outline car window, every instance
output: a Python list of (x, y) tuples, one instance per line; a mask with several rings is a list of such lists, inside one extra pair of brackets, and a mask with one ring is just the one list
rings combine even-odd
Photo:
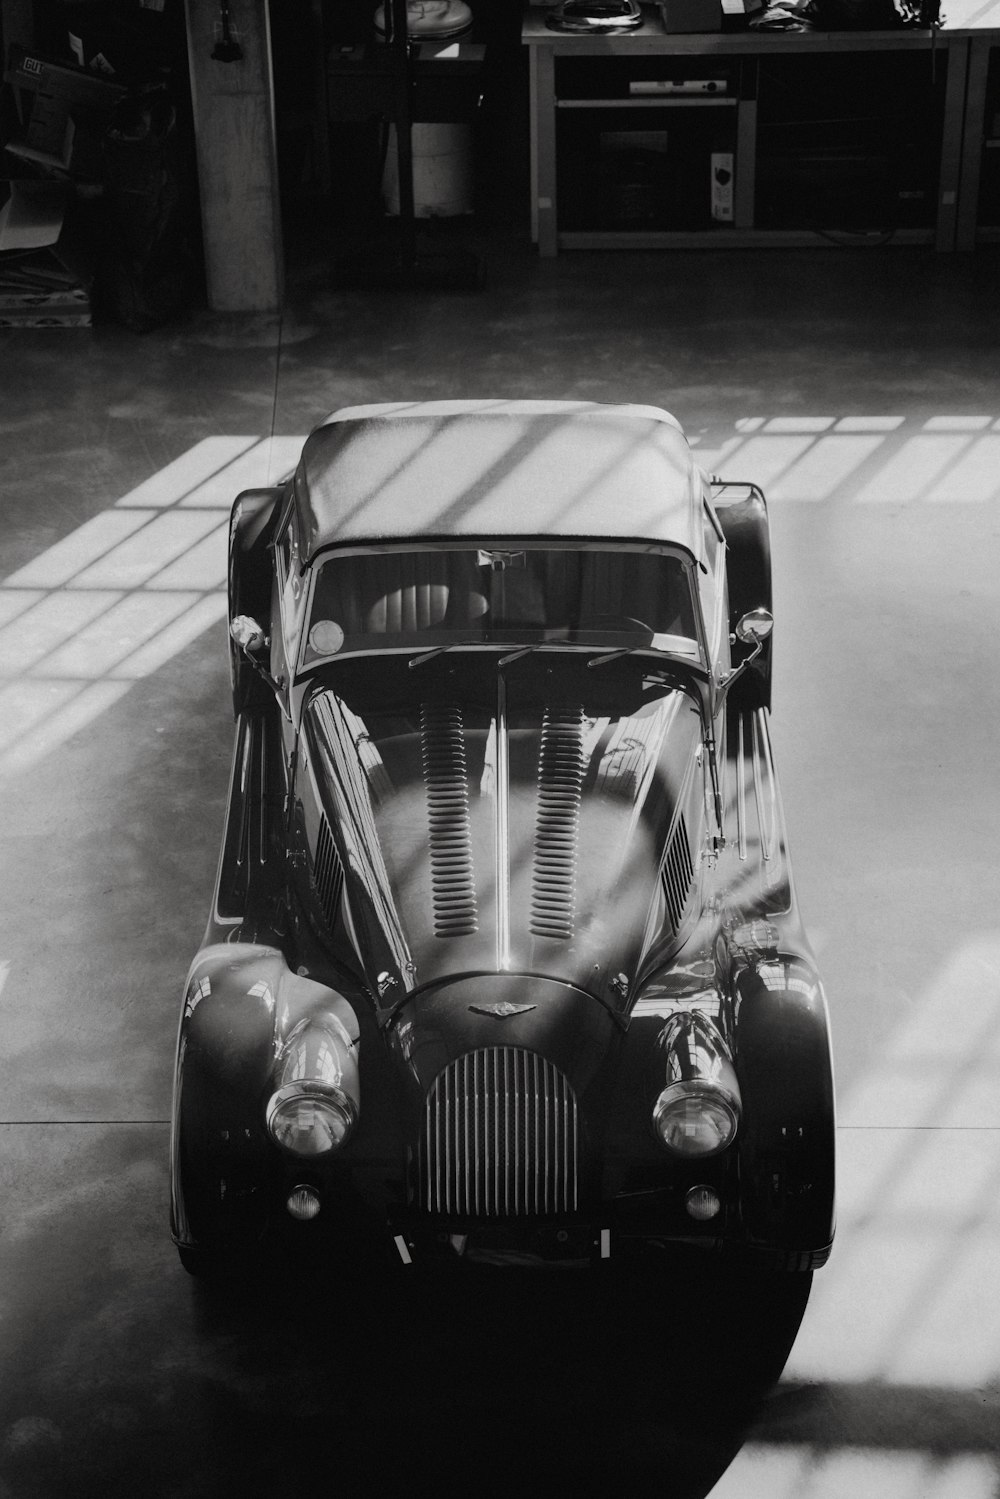
[(689, 575), (679, 557), (656, 548), (602, 550), (535, 547), (518, 549), (403, 549), (332, 555), (317, 569), (302, 659), (303, 667), (347, 649), (464, 642), (572, 640), (576, 642), (617, 645), (635, 639), (637, 628), (649, 629), (655, 647), (697, 660), (699, 653)]

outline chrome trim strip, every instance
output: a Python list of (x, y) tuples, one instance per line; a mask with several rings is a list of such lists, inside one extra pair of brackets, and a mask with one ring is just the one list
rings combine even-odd
[(258, 791), (259, 804), (258, 811), (259, 816), (258, 835), (259, 840), (258, 859), (260, 866), (266, 864), (268, 857), (268, 799), (267, 795), (268, 775), (268, 750), (267, 737), (262, 720), (259, 732)]
[(769, 862), (772, 853), (770, 833), (766, 825), (763, 789), (761, 782), (761, 759), (759, 725), (755, 718), (753, 737), (753, 767), (754, 785), (761, 855), (764, 862)]
[(509, 749), (507, 734), (506, 682), (502, 671), (497, 672), (497, 722), (496, 851), (497, 928), (496, 957), (498, 972), (509, 972), (511, 963), (510, 940), (509, 788)]
[(563, 1173), (564, 1195), (568, 1189), (569, 1170), (569, 1137), (568, 1133), (569, 1117), (569, 1102), (565, 1087), (561, 1089), (562, 1095), (563, 1133)]
[(769, 813), (767, 838), (769, 847), (772, 851), (780, 852), (779, 809), (777, 782), (771, 750), (767, 721), (763, 710), (759, 710), (757, 716), (758, 729), (762, 750), (762, 761), (766, 775), (768, 808)]
[[(477, 1215), (482, 1209), (481, 1151), (480, 1146), (480, 1120), (478, 1108), (473, 1110), (474, 1123), (474, 1145), (475, 1209)], [(477, 1052), (473, 1057), (473, 1084), (476, 1098), (480, 1093), (482, 1084), (481, 1075), (481, 1055)]]
[[(496, 1053), (494, 1050), (492, 1072), (493, 1077), (492, 1104), (487, 1119), (487, 1136), (492, 1133), (494, 1146), (493, 1153), (493, 1177), (490, 1201), (497, 1206), (499, 1199), (500, 1165), (500, 1138), (497, 1126), (500, 1113), (500, 1099), (498, 1073), (496, 1062)], [(494, 1212), (498, 1209), (494, 1206)]]
[(250, 808), (254, 749), (258, 728), (257, 721), (248, 718), (243, 720), (245, 727), (242, 758), (239, 771), (241, 798), (238, 844), (238, 852), (236, 862), (237, 868), (244, 870), (249, 866), (251, 859)]
[(747, 856), (746, 805), (746, 791), (745, 782), (746, 770), (745, 717), (741, 714), (738, 721), (738, 747), (736, 785), (737, 795), (737, 834), (739, 859), (745, 863)]
[(453, 1207), (452, 1190), (453, 1177), (452, 1164), (452, 1150), (454, 1127), (453, 1084), (453, 1075), (449, 1072), (445, 1084), (445, 1096), (444, 1100), (445, 1112), (444, 1126), (446, 1201), (447, 1210), (451, 1212)]
[(533, 1075), (534, 1117), (534, 1212), (539, 1212), (541, 1165), (540, 1139), (542, 1124), (541, 1096), (539, 1084), (539, 1059), (536, 1053), (532, 1061)]

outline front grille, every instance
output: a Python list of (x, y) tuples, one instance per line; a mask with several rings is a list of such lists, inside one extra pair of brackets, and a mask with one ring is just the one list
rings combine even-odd
[(552, 1064), (532, 1052), (512, 1047), (492, 1047), (469, 1053), (449, 1065), (436, 1079), (427, 1098), (421, 1156), (421, 1205), (427, 1211), (457, 1216), (498, 1217), (540, 1215), (572, 1211), (577, 1207), (578, 1118), (575, 1094), (565, 1078)]

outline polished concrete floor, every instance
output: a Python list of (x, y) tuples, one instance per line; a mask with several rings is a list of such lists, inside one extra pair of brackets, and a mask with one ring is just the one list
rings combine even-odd
[[(1000, 515), (1000, 263), (992, 252), (960, 259), (911, 250), (566, 255), (543, 265), (515, 233), (489, 241), (487, 287), (472, 294), (344, 293), (331, 283), (328, 247), (293, 260), (284, 320), (191, 315), (143, 339), (118, 328), (0, 332), (0, 775), (2, 862), (0, 993), (0, 1497), (139, 1495), (165, 1499), (302, 1491), (334, 1496), (612, 1493), (694, 1499), (994, 1499), (1000, 1494), (1000, 777), (997, 773)], [(307, 1265), (240, 1294), (207, 1293), (180, 1270), (166, 1230), (166, 1154), (171, 1066), (180, 987), (208, 911), (230, 749), (223, 614), (225, 520), (232, 494), (286, 469), (310, 424), (346, 402), (472, 394), (659, 403), (679, 416), (709, 469), (764, 485), (771, 501), (776, 583), (774, 735), (800, 897), (829, 984), (839, 1093), (840, 1231), (832, 1262), (812, 1280), (766, 1291), (681, 1267), (666, 1282), (625, 1288), (578, 1280), (425, 1286), (377, 1277), (346, 1285)]]

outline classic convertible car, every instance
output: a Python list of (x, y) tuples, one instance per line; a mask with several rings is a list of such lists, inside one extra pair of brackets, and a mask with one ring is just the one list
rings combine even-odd
[(571, 402), (449, 401), (342, 409), (312, 433), (288, 482), (239, 495), (232, 512), (229, 585), (235, 753), (213, 911), (186, 985), (179, 1031), (172, 1131), (172, 1234), (186, 1269), (205, 1274), (288, 1237), (384, 1252), (395, 1262), (597, 1263), (693, 1246), (794, 1271), (823, 1265), (834, 1234), (834, 1104), (826, 1001), (793, 894), (768, 727), (772, 629), (767, 513), (756, 486), (711, 480), (698, 468), (677, 422), (659, 408)]

